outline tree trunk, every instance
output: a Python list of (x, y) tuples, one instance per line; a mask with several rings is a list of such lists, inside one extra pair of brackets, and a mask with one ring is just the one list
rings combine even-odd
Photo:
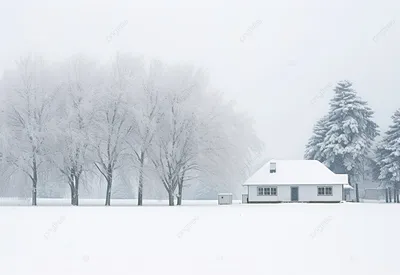
[(33, 177), (32, 182), (33, 186), (32, 191), (32, 205), (35, 206), (37, 205), (37, 183), (38, 179), (37, 170), (36, 156), (34, 156), (33, 161)]
[(76, 206), (78, 205), (78, 200), (76, 192), (76, 189), (73, 194), (73, 200), (72, 198), (73, 204), (71, 205)]
[(110, 168), (108, 171), (107, 179), (107, 183), (106, 200), (105, 205), (108, 206), (110, 206), (111, 196), (112, 178), (112, 173)]
[(79, 176), (76, 175), (75, 178), (75, 190), (74, 195), (75, 199), (74, 202), (75, 204), (73, 205), (78, 206), (79, 204)]
[(173, 193), (175, 192), (172, 191), (170, 191), (168, 192), (169, 196), (169, 206), (174, 206), (174, 194)]
[(397, 199), (397, 203), (400, 203), (400, 196), (399, 191), (400, 191), (398, 188), (396, 194), (397, 192), (396, 196), (397, 195), (396, 197)]
[(182, 195), (183, 191), (184, 175), (185, 173), (183, 172), (180, 179), (179, 178), (178, 187), (178, 192), (177, 205), (182, 205)]
[(181, 182), (178, 186), (178, 192), (177, 201), (177, 205), (182, 205), (182, 197), (183, 185)]
[(355, 184), (356, 190), (356, 202), (359, 202), (359, 192), (358, 183)]
[(391, 194), (390, 201), (392, 203), (394, 203), (395, 194), (394, 193), (394, 188), (391, 188), (391, 192), (390, 190)]
[(142, 151), (140, 163), (139, 178), (138, 196), (138, 204), (139, 206), (143, 205), (143, 176), (144, 158), (144, 154)]
[(71, 197), (71, 205), (74, 205), (75, 201), (74, 203), (74, 192), (75, 194), (73, 183), (69, 182), (71, 183), (68, 185), (70, 185)]
[(389, 197), (388, 190), (387, 186), (385, 190), (385, 195), (386, 203), (390, 202), (389, 201)]
[(111, 191), (111, 183), (109, 178), (108, 177), (107, 182), (106, 198), (105, 206), (110, 206), (110, 201), (111, 195), (110, 197)]
[(393, 188), (393, 203), (396, 203), (396, 188)]
[(184, 175), (182, 175), (180, 180), (179, 181), (178, 186), (178, 190), (177, 205), (182, 205), (183, 188), (184, 178), (183, 180)]
[(392, 192), (391, 188), (388, 189), (389, 195), (389, 203), (392, 203)]

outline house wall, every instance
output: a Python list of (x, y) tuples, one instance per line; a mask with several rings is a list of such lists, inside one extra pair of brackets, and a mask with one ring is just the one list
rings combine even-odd
[[(332, 196), (318, 196), (318, 191), (317, 189), (318, 185), (302, 185), (304, 186), (299, 186), (299, 201), (316, 201), (320, 202), (335, 201), (342, 201), (343, 199), (343, 194), (342, 185), (328, 185), (333, 187), (332, 190)], [(320, 185), (323, 186), (328, 186), (326, 185)]]
[[(249, 186), (249, 202), (271, 202), (290, 201), (291, 199), (291, 191), (290, 186), (287, 186), (283, 185), (281, 186), (277, 186), (277, 196), (258, 196), (258, 186)], [(267, 185), (263, 185), (263, 187), (268, 187)]]
[[(339, 201), (343, 201), (343, 194), (342, 185), (328, 185), (333, 187), (332, 190), (332, 196), (318, 196), (317, 189), (318, 185), (281, 185), (277, 187), (277, 196), (258, 196), (257, 186), (249, 186), (249, 195), (248, 193), (249, 202), (287, 202), (291, 201), (291, 186), (299, 186), (299, 202), (320, 202)], [(267, 187), (267, 185), (263, 185), (263, 187)], [(320, 185), (323, 186), (328, 186), (326, 185)]]

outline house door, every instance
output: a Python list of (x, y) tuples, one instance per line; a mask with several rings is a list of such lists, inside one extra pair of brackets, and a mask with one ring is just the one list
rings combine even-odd
[(299, 191), (298, 187), (291, 187), (291, 201), (298, 201), (299, 199)]

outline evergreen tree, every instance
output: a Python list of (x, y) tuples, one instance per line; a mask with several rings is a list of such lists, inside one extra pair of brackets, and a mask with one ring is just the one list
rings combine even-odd
[(383, 181), (387, 187), (397, 188), (397, 191), (400, 187), (400, 109), (398, 109), (392, 117), (393, 123), (386, 132), (384, 137), (377, 147), (376, 152), (377, 163), (380, 170), (379, 179)]
[(313, 132), (313, 134), (307, 143), (304, 158), (308, 160), (318, 160), (322, 162), (326, 161), (325, 160), (323, 155), (322, 154), (322, 148), (323, 142), (328, 131), (327, 125), (328, 117), (327, 115), (323, 117), (314, 125)]
[(352, 184), (356, 182), (363, 173), (365, 160), (370, 152), (373, 141), (379, 134), (378, 126), (372, 119), (374, 113), (367, 103), (360, 98), (352, 87), (352, 83), (348, 81), (340, 81), (334, 89), (335, 94), (333, 98), (330, 102), (330, 109), (326, 126), (328, 130), (323, 143), (321, 151), (325, 159), (324, 163), (335, 173), (348, 173)]
[(377, 156), (373, 155), (372, 157), (368, 157), (368, 159), (366, 159), (366, 164), (365, 173), (366, 178), (370, 180), (370, 181), (377, 182), (381, 180), (379, 178), (380, 174), (380, 168), (375, 158)]

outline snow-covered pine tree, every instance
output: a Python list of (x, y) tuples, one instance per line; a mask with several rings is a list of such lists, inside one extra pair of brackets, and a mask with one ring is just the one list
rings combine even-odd
[(328, 119), (328, 115), (326, 115), (316, 122), (313, 128), (313, 134), (310, 138), (306, 146), (306, 148), (304, 158), (308, 160), (318, 160), (322, 162), (326, 161), (325, 160), (321, 150), (322, 148), (323, 142), (328, 131), (327, 124)]
[(393, 123), (385, 133), (384, 137), (377, 147), (376, 152), (377, 165), (378, 165), (380, 172), (379, 179), (382, 180), (385, 186), (392, 188), (397, 191), (396, 193), (395, 201), (399, 202), (398, 197), (400, 186), (400, 109), (398, 109), (392, 117)]
[(329, 130), (327, 132), (322, 147), (322, 153), (326, 159), (324, 162), (334, 173), (345, 173), (349, 174), (351, 184), (358, 182), (363, 172), (363, 163), (371, 150), (372, 144), (375, 139), (379, 134), (378, 126), (372, 119), (374, 113), (367, 103), (360, 98), (352, 87), (352, 83), (346, 80), (338, 82), (334, 90), (335, 94), (333, 98), (330, 102), (330, 109), (326, 126)]

